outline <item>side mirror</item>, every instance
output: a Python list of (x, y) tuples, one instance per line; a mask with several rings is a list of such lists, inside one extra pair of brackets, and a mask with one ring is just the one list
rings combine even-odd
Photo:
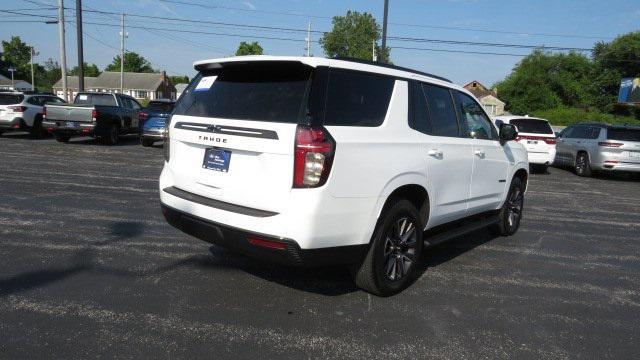
[(499, 136), (500, 139), (503, 143), (514, 140), (517, 138), (518, 131), (515, 125), (503, 123), (500, 127)]

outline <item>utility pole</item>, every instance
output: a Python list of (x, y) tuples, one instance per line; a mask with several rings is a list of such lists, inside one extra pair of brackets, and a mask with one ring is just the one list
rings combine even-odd
[(388, 0), (384, 0), (384, 15), (383, 20), (382, 41), (382, 48), (383, 54), (385, 50), (386, 52), (387, 29), (388, 13)]
[(308, 24), (307, 35), (305, 39), (305, 49), (306, 57), (310, 57), (311, 45), (311, 23), (309, 20)]
[(31, 85), (32, 91), (35, 91), (35, 83), (33, 57), (38, 54), (36, 53), (34, 53), (34, 49), (32, 46), (30, 49), (30, 53), (31, 57), (30, 58), (31, 76)]
[(76, 0), (76, 17), (77, 39), (78, 67), (78, 91), (83, 93), (84, 89), (84, 71), (83, 48), (83, 41), (82, 18), (82, 9), (81, 0)]
[(11, 67), (10, 67), (7, 69), (10, 73), (11, 71), (11, 86), (12, 90), (15, 90), (14, 85), (14, 73), (16, 70), (15, 68)]
[(124, 64), (125, 58), (124, 60), (125, 50), (125, 37), (126, 35), (124, 25), (125, 21), (125, 17), (124, 12), (121, 16), (121, 33), (120, 31), (121, 39), (121, 60), (120, 81), (120, 93), (124, 93)]
[(375, 62), (377, 61), (376, 46), (375, 39), (373, 39), (372, 42), (372, 61)]
[(58, 19), (59, 28), (60, 46), (60, 58), (61, 73), (63, 92), (63, 99), (68, 102), (67, 91), (66, 55), (65, 42), (64, 15), (64, 0), (59, 0)]

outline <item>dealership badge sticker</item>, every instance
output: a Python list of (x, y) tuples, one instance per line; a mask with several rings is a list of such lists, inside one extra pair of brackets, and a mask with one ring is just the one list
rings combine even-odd
[(206, 77), (202, 77), (195, 89), (194, 91), (208, 91), (217, 79), (217, 76), (204, 76)]

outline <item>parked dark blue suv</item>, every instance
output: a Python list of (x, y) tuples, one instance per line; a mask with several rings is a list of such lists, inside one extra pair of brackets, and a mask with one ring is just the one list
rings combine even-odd
[(166, 120), (171, 114), (175, 104), (175, 100), (163, 99), (159, 99), (150, 101), (147, 107), (142, 110), (139, 115), (141, 145), (147, 147), (152, 146), (154, 142), (163, 140), (163, 134)]

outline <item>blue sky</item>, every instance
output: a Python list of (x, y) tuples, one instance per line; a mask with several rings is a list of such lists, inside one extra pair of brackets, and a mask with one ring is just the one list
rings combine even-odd
[[(620, 34), (640, 29), (640, 1), (603, 0), (510, 0), (390, 0), (389, 23), (389, 36), (533, 45), (591, 48), (596, 41), (610, 39)], [(118, 12), (211, 21), (304, 29), (311, 20), (313, 30), (327, 31), (331, 28), (331, 17), (352, 10), (371, 12), (381, 23), (383, 8), (383, 0), (183, 0), (218, 8), (207, 8), (162, 2), (158, 0), (83, 0), (84, 8)], [(154, 66), (173, 75), (193, 75), (192, 61), (233, 54), (240, 41), (251, 41), (253, 35), (304, 39), (304, 33), (260, 31), (201, 23), (171, 23), (128, 17), (126, 25), (247, 35), (242, 37), (181, 33), (155, 30), (127, 29), (126, 49), (143, 54)], [(448, 77), (460, 85), (475, 79), (490, 85), (506, 76), (518, 61), (518, 57), (393, 49), (394, 45), (438, 49), (527, 54), (530, 50), (520, 49), (434, 44), (416, 44), (389, 40), (393, 63)], [(102, 69), (119, 51), (118, 28), (87, 24), (88, 22), (119, 23), (117, 16), (86, 13), (84, 17), (85, 43), (85, 61), (96, 63)], [(5, 40), (16, 34), (40, 52), (37, 61), (42, 62), (49, 57), (59, 60), (57, 25), (0, 22), (0, 39)], [(276, 55), (302, 55), (304, 41), (259, 40), (266, 53)], [(5, 0), (0, 2), (0, 9), (35, 9), (41, 4), (57, 5), (57, 0)], [(67, 48), (69, 69), (77, 64), (75, 29), (72, 24), (67, 24)], [(38, 19), (2, 13), (2, 20), (34, 20)], [(33, 14), (56, 15), (55, 10), (42, 11), (24, 10)], [(312, 53), (317, 56), (323, 56), (322, 48), (315, 42)], [(66, 0), (66, 6), (73, 7), (76, 1)], [(546, 34), (580, 36), (543, 36), (534, 34)], [(457, 30), (436, 28), (432, 27), (451, 27)], [(66, 20), (73, 20), (70, 11)], [(296, 14), (292, 15), (276, 14), (272, 12)], [(405, 24), (428, 26), (420, 27)]]

